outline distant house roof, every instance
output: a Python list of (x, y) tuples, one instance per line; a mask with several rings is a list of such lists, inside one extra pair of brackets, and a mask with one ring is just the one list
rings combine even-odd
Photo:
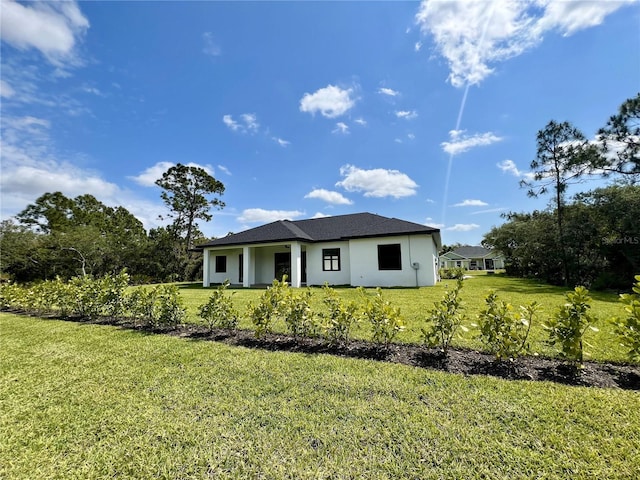
[(479, 258), (483, 258), (495, 253), (494, 251), (480, 246), (463, 246), (455, 249), (443, 255), (444, 256), (450, 256), (449, 254), (455, 255), (455, 256), (466, 259)]
[[(368, 213), (352, 214), (294, 221), (286, 220), (281, 220), (220, 238), (198, 246), (198, 248), (279, 242), (287, 241), (322, 242), (384, 236), (439, 233), (439, 229), (394, 218), (390, 218)], [(439, 246), (440, 240), (438, 234), (436, 242)]]

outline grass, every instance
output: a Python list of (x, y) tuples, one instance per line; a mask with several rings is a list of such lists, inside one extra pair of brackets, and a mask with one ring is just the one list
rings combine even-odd
[[(479, 313), (484, 307), (484, 299), (490, 290), (496, 290), (500, 299), (512, 304), (516, 308), (534, 300), (543, 306), (537, 321), (532, 327), (530, 341), (533, 352), (547, 356), (555, 356), (556, 352), (544, 343), (548, 336), (541, 324), (554, 313), (557, 308), (565, 303), (566, 288), (552, 286), (531, 280), (508, 277), (503, 275), (487, 275), (483, 271), (466, 280), (461, 294), (467, 314), (466, 326), (468, 331), (461, 331), (453, 346), (477, 349), (481, 348), (480, 342), (474, 339), (478, 332), (473, 326)], [(627, 362), (626, 350), (620, 346), (612, 327), (608, 321), (611, 317), (624, 315), (623, 308), (615, 293), (592, 292), (592, 311), (599, 319), (595, 326), (599, 331), (588, 330), (585, 336), (585, 360)], [(422, 329), (426, 325), (424, 319), (434, 303), (441, 299), (446, 288), (452, 288), (456, 280), (445, 280), (433, 287), (384, 289), (383, 296), (400, 309), (407, 328), (397, 336), (400, 343), (422, 343)], [(188, 322), (200, 323), (197, 313), (197, 307), (208, 300), (210, 290), (194, 284), (182, 284), (181, 294), (188, 309)], [(249, 301), (257, 302), (263, 290), (257, 289), (234, 289), (234, 304), (241, 314), (240, 328), (252, 329), (253, 325), (245, 314)], [(339, 296), (346, 300), (359, 300), (356, 288), (337, 288)], [(371, 339), (369, 326), (360, 324), (353, 332), (354, 338)], [(323, 309), (321, 288), (314, 288), (313, 302), (317, 310)], [(285, 332), (287, 327), (283, 323), (274, 325), (276, 331)]]
[(640, 394), (632, 391), (582, 388), (542, 382), (515, 382), (486, 377), (466, 377), (403, 366), (327, 356), (258, 351), (212, 343), (117, 329), (110, 327), (0, 314), (0, 478), (23, 479), (124, 478), (147, 479), (257, 478), (274, 479), (524, 478), (633, 478), (640, 467)]

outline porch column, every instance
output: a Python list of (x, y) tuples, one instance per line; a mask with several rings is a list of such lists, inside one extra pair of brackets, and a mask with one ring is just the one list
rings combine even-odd
[(243, 249), (243, 287), (247, 288), (251, 286), (252, 283), (255, 283), (255, 268), (251, 268), (255, 265), (251, 255), (253, 248), (246, 246)]
[(297, 242), (291, 242), (291, 277), (290, 281), (291, 287), (299, 288), (301, 285), (301, 270), (302, 266), (301, 257), (301, 245)]
[(203, 252), (203, 287), (209, 287), (209, 262), (210, 254), (209, 256), (210, 251), (208, 249), (204, 249)]

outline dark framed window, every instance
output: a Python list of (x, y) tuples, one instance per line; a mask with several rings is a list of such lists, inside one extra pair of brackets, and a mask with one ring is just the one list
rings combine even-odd
[(328, 249), (322, 249), (323, 267), (323, 271), (340, 271), (340, 248), (332, 248)]
[(385, 244), (383, 245), (378, 245), (378, 270), (402, 270), (401, 255), (401, 244)]
[(216, 256), (215, 259), (215, 272), (218, 273), (225, 273), (227, 270), (227, 257), (225, 256)]

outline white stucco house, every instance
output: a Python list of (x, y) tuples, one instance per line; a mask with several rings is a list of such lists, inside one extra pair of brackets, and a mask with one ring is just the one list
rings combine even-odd
[(330, 284), (334, 285), (402, 287), (431, 286), (437, 282), (438, 249), (442, 246), (439, 229), (415, 223), (368, 213), (353, 214), (293, 221), (281, 220), (211, 241), (198, 247), (203, 251), (203, 287), (221, 283), (228, 279), (233, 284), (245, 287), (268, 284), (286, 274), (291, 286)]
[(487, 270), (504, 269), (505, 258), (501, 253), (494, 250), (487, 249), (481, 246), (462, 246), (444, 254), (439, 257), (440, 268), (463, 268), (469, 270)]

